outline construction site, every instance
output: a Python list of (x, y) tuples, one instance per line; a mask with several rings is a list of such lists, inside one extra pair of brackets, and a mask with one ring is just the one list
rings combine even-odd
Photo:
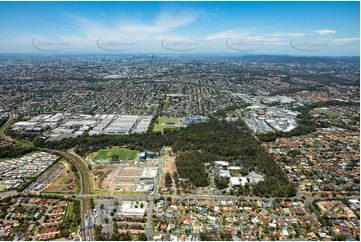
[(160, 158), (152, 159), (148, 158), (142, 162), (131, 162), (119, 164), (114, 164), (103, 167), (98, 167), (92, 170), (94, 189), (96, 190), (100, 189), (101, 190), (106, 189), (112, 192), (152, 192), (154, 188), (158, 182), (158, 178), (161, 173), (161, 169), (162, 163)]

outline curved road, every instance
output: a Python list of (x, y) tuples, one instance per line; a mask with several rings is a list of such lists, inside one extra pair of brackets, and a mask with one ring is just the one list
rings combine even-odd
[[(85, 194), (83, 195), (91, 194), (90, 184), (88, 178), (88, 170), (86, 164), (84, 164), (80, 158), (72, 154), (62, 151), (51, 149), (33, 146), (33, 145), (24, 144), (17, 140), (10, 137), (6, 135), (5, 131), (11, 126), (14, 121), (13, 119), (14, 113), (13, 110), (10, 114), (9, 118), (5, 124), (0, 128), (0, 137), (4, 140), (22, 146), (35, 149), (37, 150), (46, 152), (61, 156), (65, 158), (69, 161), (73, 163), (76, 167), (80, 174), (81, 185), (81, 189), (80, 194)], [(86, 196), (82, 198), (82, 203), (83, 209), (82, 216), (84, 222), (85, 220), (85, 212), (89, 215), (91, 214), (90, 198)], [(89, 230), (89, 234), (90, 240), (94, 240), (93, 234), (92, 230)], [(87, 240), (86, 231), (83, 232), (84, 240)], [(90, 216), (88, 216), (91, 225)]]

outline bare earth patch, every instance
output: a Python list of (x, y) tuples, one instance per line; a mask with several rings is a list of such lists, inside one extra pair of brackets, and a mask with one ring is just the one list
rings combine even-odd
[(92, 180), (94, 190), (101, 190), (108, 189), (110, 185), (110, 181), (106, 178), (112, 175), (111, 173), (115, 173), (115, 169), (112, 167), (108, 167), (106, 168), (97, 168), (90, 171), (90, 175)]
[(162, 175), (160, 183), (160, 191), (162, 191), (165, 187), (165, 175), (166, 173), (170, 173), (172, 176), (172, 181), (173, 185), (172, 189), (174, 194), (176, 194), (176, 189), (175, 182), (173, 178), (173, 173), (175, 173), (177, 172), (175, 162), (175, 157), (173, 156), (169, 157), (168, 156), (165, 160), (162, 172)]
[(64, 161), (62, 161), (62, 166), (63, 164), (64, 168), (62, 171), (62, 175), (57, 179), (53, 182), (48, 185), (44, 191), (44, 192), (51, 193), (77, 193), (78, 191), (78, 179), (75, 174), (71, 171), (71, 167), (69, 163)]

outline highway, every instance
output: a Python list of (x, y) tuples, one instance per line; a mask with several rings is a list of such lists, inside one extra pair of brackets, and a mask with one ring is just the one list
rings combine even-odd
[[(9, 118), (5, 124), (0, 128), (0, 136), (2, 139), (20, 146), (31, 148), (42, 151), (61, 156), (63, 157), (76, 166), (77, 170), (79, 171), (81, 183), (81, 189), (80, 194), (87, 195), (91, 193), (90, 185), (88, 178), (88, 169), (86, 165), (80, 158), (72, 154), (62, 151), (34, 146), (29, 144), (25, 144), (6, 135), (5, 131), (13, 124), (14, 120), (13, 118), (15, 113), (11, 110)], [(86, 196), (81, 197), (82, 211), (82, 220), (85, 224), (85, 219), (86, 217), (84, 213), (91, 214), (90, 197)], [(94, 233), (93, 229), (88, 229), (90, 230), (83, 231), (82, 235), (84, 240), (94, 240)], [(89, 224), (91, 224), (91, 216), (87, 216)]]

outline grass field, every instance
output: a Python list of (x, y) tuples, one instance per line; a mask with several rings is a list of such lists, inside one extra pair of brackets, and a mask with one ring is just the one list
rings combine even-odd
[[(160, 117), (156, 120), (158, 121), (155, 123), (153, 131), (157, 132), (160, 131), (161, 131), (167, 128), (167, 129), (183, 127), (182, 126), (181, 122), (180, 124), (178, 118), (170, 118)], [(171, 122), (176, 124), (174, 125), (168, 125), (164, 123)]]
[(126, 149), (114, 148), (110, 148), (112, 149), (104, 149), (100, 150), (94, 155), (94, 159), (96, 160), (111, 159), (113, 155), (118, 155), (120, 161), (121, 160), (134, 160), (136, 157), (139, 151)]
[(69, 202), (68, 206), (67, 207), (65, 218), (65, 219), (72, 216), (74, 208), (74, 202)]
[(315, 109), (320, 113), (332, 118), (332, 117), (336, 117), (340, 115), (339, 114), (333, 111), (326, 109), (320, 108)]
[(153, 104), (151, 105), (150, 105), (149, 109), (152, 110), (157, 110), (159, 106), (159, 104)]
[(20, 142), (21, 143), (25, 145), (29, 145), (32, 146), (35, 145), (31, 142), (27, 140), (23, 139), (21, 139)]
[[(67, 207), (65, 216), (64, 220), (67, 221), (71, 221), (75, 220), (76, 217), (74, 216), (75, 212), (74, 211), (74, 202), (69, 202), (69, 203)], [(76, 233), (80, 225), (75, 222), (72, 222), (70, 225), (70, 231)]]
[(0, 185), (0, 192), (2, 192), (6, 190), (4, 189), (8, 186), (1, 184)]

